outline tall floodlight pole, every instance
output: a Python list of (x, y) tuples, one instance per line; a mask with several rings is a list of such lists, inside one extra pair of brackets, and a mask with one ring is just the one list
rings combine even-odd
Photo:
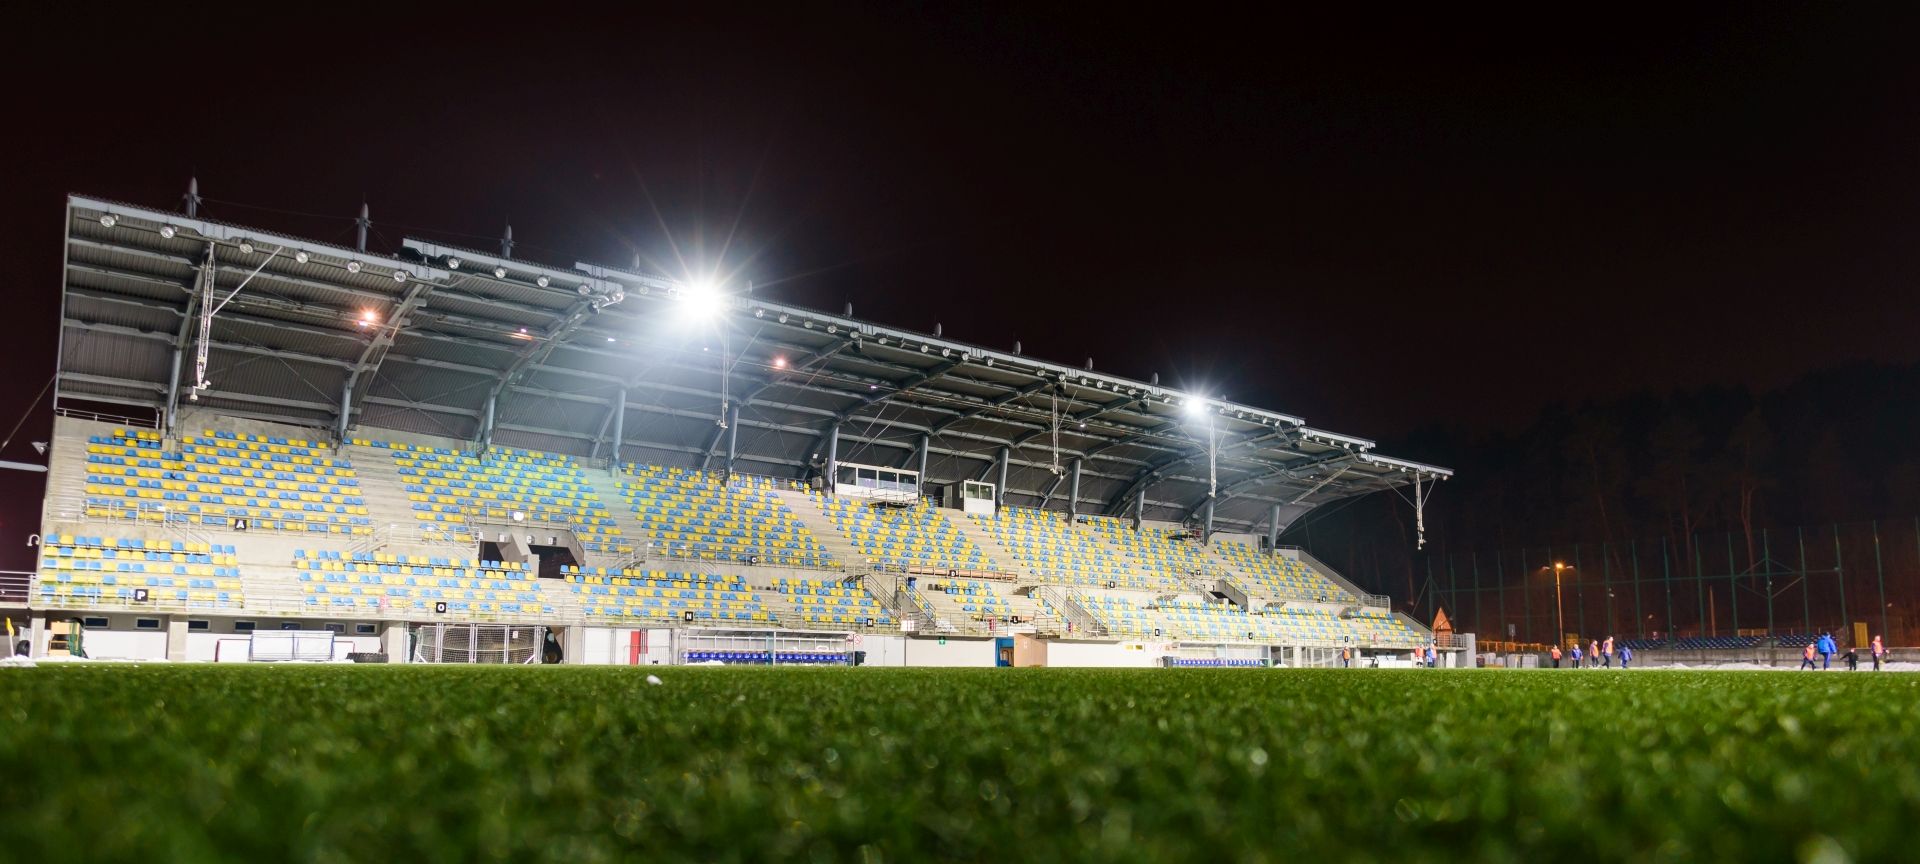
[(1556, 562), (1553, 566), (1556, 594), (1556, 643), (1564, 641), (1565, 632), (1564, 625), (1563, 596), (1562, 589), (1562, 572), (1573, 569), (1561, 562)]

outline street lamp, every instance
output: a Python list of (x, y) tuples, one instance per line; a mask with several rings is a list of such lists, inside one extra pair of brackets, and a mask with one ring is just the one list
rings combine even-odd
[(1562, 573), (1575, 569), (1561, 562), (1555, 562), (1552, 569), (1554, 573), (1556, 594), (1556, 642), (1563, 642), (1565, 633), (1562, 595)]

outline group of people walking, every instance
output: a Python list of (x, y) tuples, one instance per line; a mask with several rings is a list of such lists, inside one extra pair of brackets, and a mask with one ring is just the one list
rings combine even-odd
[(1617, 651), (1614, 637), (1609, 636), (1602, 640), (1591, 640), (1585, 652), (1576, 641), (1564, 655), (1559, 645), (1552, 646), (1549, 653), (1553, 668), (1561, 668), (1563, 659), (1570, 661), (1570, 668), (1582, 668), (1583, 661), (1590, 668), (1612, 668), (1616, 656), (1622, 669), (1630, 668), (1633, 655), (1631, 647), (1623, 643), (1618, 645)]
[[(1824, 633), (1803, 646), (1803, 661), (1799, 668), (1803, 670), (1830, 670), (1833, 658), (1837, 653), (1847, 665), (1848, 671), (1858, 671), (1858, 650), (1850, 647), (1845, 653), (1840, 653), (1836, 642), (1830, 633)], [(1872, 665), (1875, 671), (1881, 671), (1883, 662), (1887, 657), (1887, 651), (1881, 636), (1877, 635), (1872, 638), (1869, 648)], [(1821, 664), (1817, 667), (1813, 663), (1817, 654)]]
[[(1634, 650), (1623, 642), (1616, 647), (1615, 639), (1610, 636), (1602, 640), (1591, 640), (1584, 649), (1577, 641), (1564, 653), (1559, 645), (1551, 646), (1548, 653), (1553, 668), (1559, 669), (1565, 661), (1570, 668), (1611, 668), (1616, 657), (1622, 669), (1630, 668)], [(1839, 650), (1836, 639), (1829, 633), (1824, 633), (1803, 646), (1803, 661), (1799, 668), (1803, 670), (1829, 670), (1836, 656), (1847, 665), (1848, 671), (1857, 671), (1860, 658), (1856, 649), (1850, 648), (1843, 653)], [(1881, 636), (1873, 636), (1869, 652), (1873, 669), (1880, 672), (1883, 663), (1890, 658)]]

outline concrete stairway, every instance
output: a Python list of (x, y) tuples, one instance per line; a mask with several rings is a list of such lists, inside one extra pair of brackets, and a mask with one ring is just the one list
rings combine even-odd
[(404, 483), (395, 466), (389, 450), (348, 444), (340, 449), (341, 455), (350, 460), (354, 468), (362, 497), (368, 510), (368, 516), (376, 527), (409, 527), (416, 522), (404, 487)]
[(1002, 572), (1018, 574), (1023, 579), (1031, 575), (1020, 565), (1010, 549), (963, 512), (959, 510), (943, 510), (942, 512), (954, 526), (958, 533), (979, 547), (991, 562), (991, 568)]
[(867, 567), (866, 557), (853, 544), (849, 535), (837, 528), (826, 512), (808, 493), (782, 489), (771, 492), (791, 510), (795, 518), (805, 525), (826, 552), (850, 571)]

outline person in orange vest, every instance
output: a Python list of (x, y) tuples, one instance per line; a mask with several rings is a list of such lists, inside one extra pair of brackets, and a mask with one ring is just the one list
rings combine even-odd
[(1562, 653), (1559, 645), (1553, 645), (1550, 650), (1549, 655), (1552, 661), (1553, 668), (1558, 669), (1562, 658)]
[(1881, 671), (1881, 665), (1883, 658), (1886, 653), (1886, 649), (1880, 635), (1875, 635), (1871, 641), (1871, 654), (1874, 671)]
[(1589, 663), (1592, 667), (1598, 668), (1601, 662), (1600, 651), (1600, 646), (1598, 640), (1591, 640), (1588, 651)]
[(1611, 668), (1611, 661), (1613, 657), (1615, 645), (1614, 639), (1611, 635), (1603, 642), (1602, 649), (1603, 663), (1607, 668)]
[(1803, 648), (1803, 662), (1800, 668), (1804, 670), (1817, 670), (1814, 660), (1816, 652), (1812, 642), (1808, 642)]

